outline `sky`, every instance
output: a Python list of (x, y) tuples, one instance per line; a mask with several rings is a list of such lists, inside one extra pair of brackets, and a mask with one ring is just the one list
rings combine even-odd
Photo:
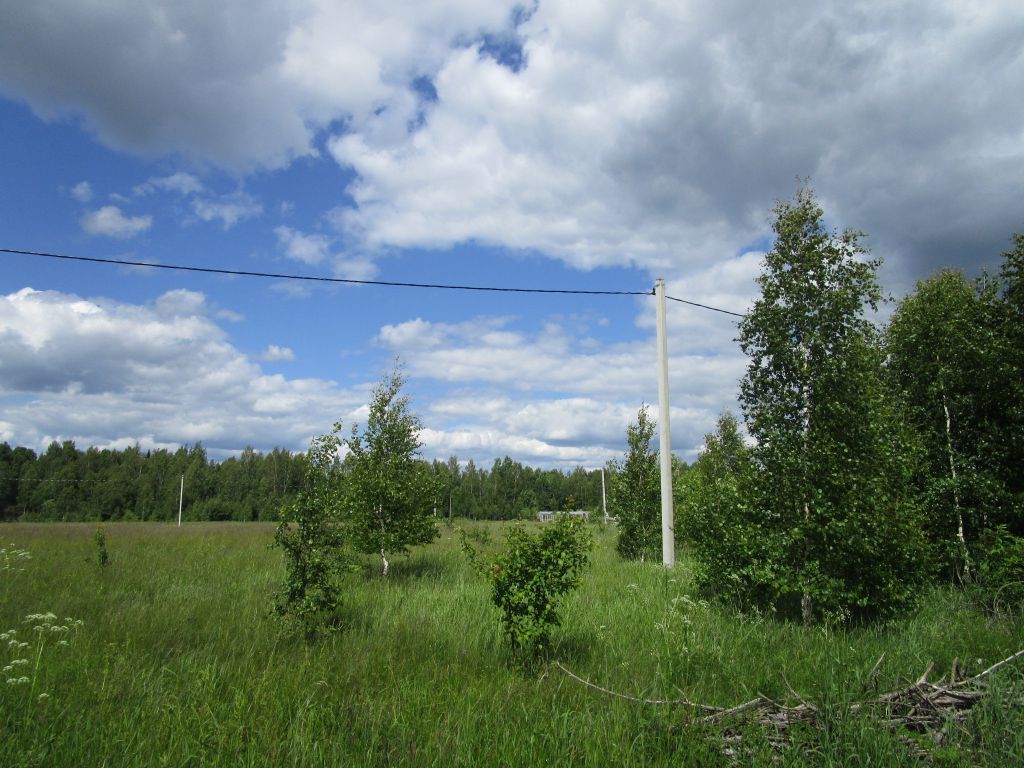
[[(1014, 232), (1024, 231), (1024, 5), (1019, 0), (749, 3), (678, 0), (541, 0), (533, 4), (455, 0), (420, 2), (197, 0), (0, 0), (0, 248), (170, 264), (351, 279), (556, 289), (647, 291), (662, 277), (671, 295), (741, 313), (754, 301), (763, 251), (771, 246), (771, 209), (809, 179), (831, 227), (862, 230), (888, 292), (897, 297), (945, 265), (973, 274), (996, 267)], [(200, 441), (216, 459), (245, 448), (304, 450), (314, 435), (364, 422), (372, 387), (400, 359), (427, 457), (489, 462), (505, 455), (539, 467), (597, 467), (625, 451), (625, 429), (643, 403), (658, 403), (653, 297), (477, 293), (208, 275), (0, 254), (0, 441), (43, 450), (54, 439), (101, 447), (171, 448)], [(692, 462), (722, 410), (733, 409), (746, 362), (735, 342), (735, 318), (670, 301), (668, 309), (672, 442), (676, 454)]]

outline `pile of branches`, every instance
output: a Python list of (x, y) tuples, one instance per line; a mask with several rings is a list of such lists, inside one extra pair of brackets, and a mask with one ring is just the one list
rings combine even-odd
[[(988, 677), (998, 670), (1024, 657), (1024, 649), (970, 677), (959, 679), (958, 660), (954, 660), (949, 676), (929, 682), (934, 664), (929, 664), (924, 673), (913, 683), (905, 688), (849, 705), (850, 713), (877, 710), (882, 722), (895, 729), (929, 737), (938, 746), (945, 740), (949, 725), (963, 720), (971, 709), (984, 697)], [(745, 734), (738, 726), (742, 723), (755, 723), (763, 727), (768, 741), (775, 748), (781, 750), (787, 745), (787, 733), (795, 725), (819, 726), (821, 722), (821, 709), (795, 692), (783, 675), (783, 680), (796, 702), (790, 703), (779, 701), (759, 693), (757, 697), (733, 707), (720, 707), (694, 702), (686, 698), (670, 699), (649, 699), (631, 696), (599, 686), (577, 675), (556, 661), (554, 665), (575, 681), (589, 688), (613, 697), (649, 705), (682, 707), (694, 711), (698, 723), (717, 726), (722, 730), (724, 754), (737, 757)], [(922, 758), (929, 754), (916, 739), (904, 738), (907, 745)], [(875, 680), (884, 659), (884, 653), (868, 675), (871, 682)]]

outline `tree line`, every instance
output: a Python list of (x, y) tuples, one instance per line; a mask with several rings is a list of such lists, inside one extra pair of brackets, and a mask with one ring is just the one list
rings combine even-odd
[[(887, 324), (875, 324), (867, 314), (884, 300), (876, 278), (880, 261), (869, 257), (859, 231), (828, 231), (812, 191), (802, 187), (794, 199), (775, 206), (775, 244), (765, 256), (759, 282), (761, 295), (739, 324), (737, 341), (748, 357), (748, 369), (740, 384), (741, 421), (724, 413), (695, 465), (682, 474), (676, 487), (676, 539), (694, 548), (698, 581), (709, 594), (812, 621), (887, 615), (911, 602), (924, 584), (938, 579), (988, 587), (1002, 599), (1024, 596), (1024, 235), (1015, 235), (997, 274), (971, 279), (950, 268), (922, 281), (898, 303)], [(620, 521), (619, 552), (628, 557), (653, 556), (660, 550), (657, 460), (649, 445), (655, 427), (644, 409), (627, 434), (630, 448), (610, 498)]]
[[(263, 453), (248, 446), (239, 456), (220, 461), (211, 460), (201, 443), (170, 450), (77, 448), (72, 441), (53, 442), (38, 456), (32, 449), (0, 443), (0, 520), (51, 521), (176, 521), (182, 481), (184, 477), (183, 520), (210, 521), (276, 520), (280, 509), (292, 503), (307, 484), (308, 454), (279, 448)], [(437, 482), (431, 509), (438, 515), (493, 520), (506, 520), (532, 516), (539, 510), (585, 509), (594, 512), (601, 507), (601, 472), (578, 467), (570, 472), (530, 467), (508, 457), (496, 459), (490, 469), (479, 467), (471, 460), (462, 464), (454, 455), (446, 461), (419, 461)]]

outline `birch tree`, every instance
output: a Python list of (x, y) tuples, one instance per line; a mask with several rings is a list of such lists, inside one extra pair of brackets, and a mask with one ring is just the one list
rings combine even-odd
[(822, 211), (809, 188), (800, 188), (794, 201), (779, 203), (774, 210), (775, 244), (765, 257), (759, 283), (762, 294), (740, 324), (739, 344), (751, 360), (741, 386), (740, 401), (749, 433), (755, 440), (757, 524), (777, 549), (767, 555), (772, 567), (763, 571), (780, 607), (797, 610), (806, 623), (816, 618), (887, 612), (911, 595), (922, 541), (906, 486), (910, 475), (900, 429), (882, 382), (882, 358), (875, 329), (864, 313), (882, 300), (875, 273), (880, 262), (868, 259), (860, 232), (826, 230)]
[(344, 501), (347, 530), (354, 549), (369, 554), (378, 554), (382, 562), (382, 573), (386, 576), (389, 570), (389, 555), (406, 552), (410, 546), (432, 542), (438, 534), (434, 511), (441, 498), (442, 488), (425, 463), (419, 460), (421, 420), (409, 410), (409, 398), (400, 392), (405, 382), (398, 367), (385, 376), (373, 391), (366, 427), (360, 433), (358, 425), (354, 426), (350, 437), (345, 440), (348, 451), (345, 461)]
[(915, 292), (901, 301), (886, 331), (889, 377), (904, 419), (917, 435), (922, 445), (921, 471), (918, 486), (928, 513), (929, 531), (961, 578), (969, 579), (972, 571), (971, 549), (980, 531), (988, 526), (988, 518), (998, 505), (999, 485), (986, 458), (991, 440), (991, 426), (998, 417), (995, 398), (1001, 362), (998, 340), (989, 323), (983, 287), (969, 283), (959, 271), (947, 270), (917, 284)]

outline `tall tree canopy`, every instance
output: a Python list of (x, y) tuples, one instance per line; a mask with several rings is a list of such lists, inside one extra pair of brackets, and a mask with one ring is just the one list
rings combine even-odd
[(889, 611), (910, 595), (915, 585), (922, 540), (915, 511), (906, 490), (910, 470), (900, 428), (888, 400), (882, 378), (882, 357), (874, 327), (864, 314), (882, 298), (876, 279), (877, 261), (868, 259), (858, 231), (829, 232), (822, 223), (823, 212), (808, 188), (800, 188), (794, 201), (779, 203), (774, 210), (775, 245), (766, 255), (759, 283), (762, 294), (740, 324), (739, 342), (751, 361), (741, 385), (740, 401), (748, 430), (756, 441), (758, 525), (771, 567), (760, 571), (781, 608), (799, 607), (804, 619)]

